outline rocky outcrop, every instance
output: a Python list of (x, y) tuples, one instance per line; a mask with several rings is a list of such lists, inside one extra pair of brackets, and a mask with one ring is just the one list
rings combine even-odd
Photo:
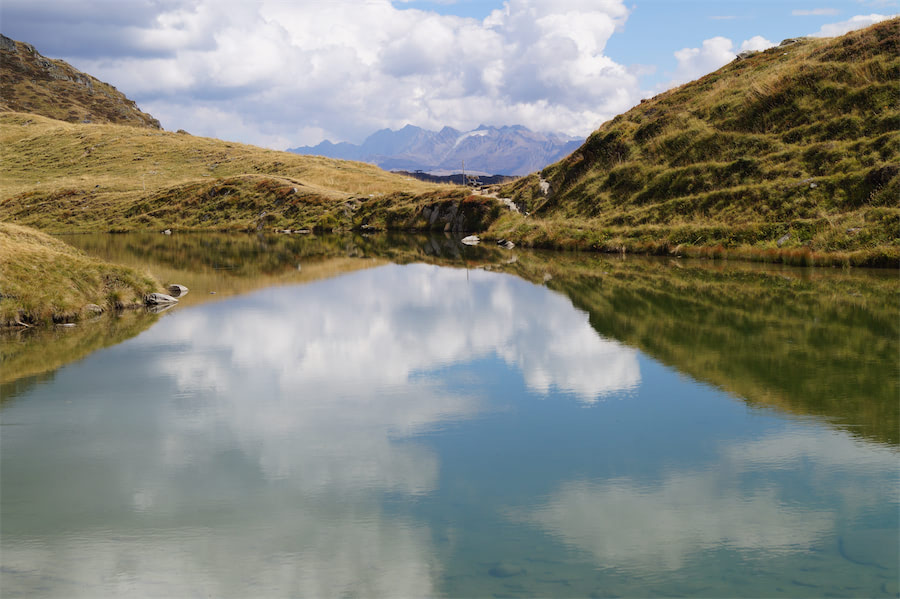
[(135, 103), (114, 87), (76, 69), (64, 61), (46, 58), (31, 45), (0, 35), (0, 85), (3, 91), (0, 101), (0, 108), (18, 112), (27, 112), (69, 122), (108, 123), (131, 125), (159, 129), (160, 124), (158, 120), (138, 109)]
[(457, 233), (464, 232), (483, 231), (502, 213), (502, 204), (495, 198), (484, 196), (470, 196), (463, 200), (455, 200), (445, 201), (424, 206), (415, 220), (408, 228), (434, 230)]

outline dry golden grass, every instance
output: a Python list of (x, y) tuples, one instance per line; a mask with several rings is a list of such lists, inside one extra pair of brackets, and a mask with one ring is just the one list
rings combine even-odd
[(86, 304), (95, 304), (105, 309), (118, 308), (141, 303), (145, 295), (159, 289), (161, 285), (150, 276), (131, 268), (110, 264), (87, 256), (80, 251), (46, 234), (24, 227), (0, 222), (0, 326), (73, 321), (83, 316)]
[(303, 156), (210, 138), (117, 125), (84, 125), (68, 123), (24, 113), (0, 114), (2, 157), (5, 165), (2, 182), (3, 195), (7, 198), (26, 191), (44, 192), (62, 188), (86, 189), (99, 185), (106, 192), (140, 195), (141, 191), (171, 187), (209, 177), (219, 178), (250, 174), (277, 176), (331, 197), (366, 194), (382, 194), (404, 191), (412, 193), (430, 191), (441, 187), (386, 172), (372, 165), (310, 156)]
[(320, 224), (337, 226), (346, 221), (344, 213), (362, 203), (391, 199), (419, 203), (440, 198), (461, 198), (465, 192), (459, 187), (427, 183), (383, 171), (373, 165), (292, 154), (209, 138), (117, 125), (89, 125), (66, 123), (31, 114), (1, 113), (0, 118), (0, 158), (5, 166), (0, 175), (0, 218), (56, 232), (95, 230), (138, 230), (158, 227), (188, 229), (249, 229), (259, 227), (311, 227)]
[(65, 61), (43, 57), (29, 44), (14, 41), (12, 45), (5, 43), (0, 51), (0, 85), (3, 91), (0, 101), (0, 111), (15, 111), (37, 114), (68, 122), (116, 123), (159, 129), (159, 122), (150, 115), (139, 110), (135, 104), (112, 86), (74, 68)]

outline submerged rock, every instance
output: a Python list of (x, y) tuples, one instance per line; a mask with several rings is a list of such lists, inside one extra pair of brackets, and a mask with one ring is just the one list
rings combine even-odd
[(172, 304), (177, 303), (177, 299), (169, 295), (160, 293), (151, 293), (144, 298), (144, 303), (149, 306)]
[(489, 576), (500, 578), (506, 578), (524, 574), (527, 572), (523, 567), (512, 564), (504, 563), (497, 563), (488, 570)]

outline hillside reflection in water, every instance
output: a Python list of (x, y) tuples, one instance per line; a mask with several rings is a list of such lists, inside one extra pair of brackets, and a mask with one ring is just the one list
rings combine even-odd
[[(252, 289), (254, 276), (228, 269), (244, 294), (219, 302), (187, 268), (176, 274), (198, 299), (165, 315), (138, 336), (90, 355), (19, 391), (2, 409), (2, 549), (4, 596), (185, 596), (512, 596), (794, 595), (836, 593), (888, 596), (897, 589), (897, 443), (867, 418), (886, 412), (881, 395), (843, 397), (845, 410), (811, 399), (812, 382), (792, 389), (750, 367), (755, 343), (769, 343), (774, 356), (794, 356), (796, 376), (804, 380), (820, 350), (776, 347), (771, 327), (795, 340), (844, 338), (840, 357), (857, 360), (856, 383), (861, 392), (896, 384), (875, 356), (847, 354), (854, 348), (895, 349), (882, 322), (891, 287), (877, 276), (777, 285), (747, 268), (721, 274), (708, 269), (686, 274), (654, 261), (629, 264), (593, 257), (585, 260), (528, 253), (473, 252), (429, 241), (376, 253), (373, 241), (338, 242), (320, 255), (307, 248), (266, 270), (265, 279), (310, 276), (306, 284)], [(773, 307), (787, 293), (828, 322), (813, 326)], [(864, 290), (845, 307), (810, 297), (810, 287), (836, 291), (847, 285)], [(683, 329), (716, 337), (692, 353), (675, 342)], [(669, 296), (688, 286), (697, 292), (680, 303)], [(505, 272), (443, 267), (437, 263), (487, 267)], [(387, 264), (373, 253), (402, 263), (425, 259), (432, 264)], [(315, 282), (315, 267), (338, 275)], [(730, 339), (748, 334), (747, 353)], [(728, 348), (709, 364), (710, 347)], [(681, 363), (700, 383), (671, 368)]]

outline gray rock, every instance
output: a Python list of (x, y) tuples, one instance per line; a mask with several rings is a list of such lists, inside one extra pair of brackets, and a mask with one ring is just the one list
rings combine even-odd
[(160, 293), (151, 293), (144, 298), (144, 303), (149, 306), (162, 305), (169, 304), (173, 304), (178, 302), (178, 300), (172, 296)]
[(550, 183), (542, 178), (540, 178), (540, 182), (539, 184), (541, 193), (545, 196), (549, 195), (550, 189)]
[(3, 50), (16, 53), (18, 52), (15, 41), (1, 34), (0, 35), (0, 50)]
[(757, 51), (749, 50), (737, 54), (736, 59), (739, 60), (744, 60), (758, 53)]
[(790, 233), (786, 233), (786, 234), (779, 238), (776, 243), (777, 243), (778, 247), (781, 247), (784, 243), (788, 241), (790, 237)]
[(91, 303), (84, 306), (84, 311), (95, 314), (99, 314), (104, 311), (102, 307), (96, 304)]
[(497, 242), (497, 245), (503, 248), (510, 250), (514, 248), (515, 244), (511, 241), (503, 239), (502, 239)]
[(172, 284), (168, 286), (169, 293), (173, 298), (177, 298), (187, 294), (189, 291), (188, 287), (178, 284)]
[(466, 245), (474, 246), (479, 244), (481, 240), (477, 235), (471, 235), (463, 238), (460, 242)]
[(161, 232), (166, 235), (171, 235), (172, 233), (173, 232), (169, 229), (167, 229)]

